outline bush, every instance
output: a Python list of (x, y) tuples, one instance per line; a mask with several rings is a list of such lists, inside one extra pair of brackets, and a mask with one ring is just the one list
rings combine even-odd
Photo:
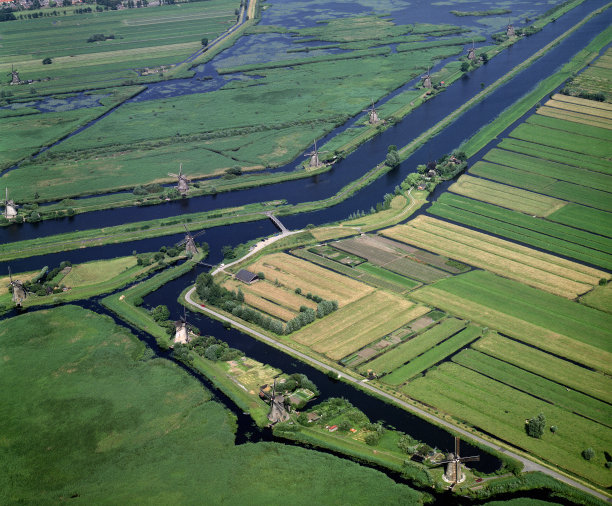
[(595, 455), (595, 451), (593, 450), (594, 449), (590, 447), (583, 450), (582, 455), (582, 456), (585, 460), (590, 461)]
[(166, 305), (158, 305), (158, 306), (151, 310), (151, 315), (155, 321), (159, 323), (159, 322), (167, 320), (170, 316), (170, 312)]
[(536, 417), (532, 418), (527, 422), (526, 427), (527, 434), (532, 437), (537, 438), (541, 438), (544, 432), (546, 421), (545, 416), (541, 413)]
[[(258, 272), (257, 275), (259, 279), (264, 280), (265, 280), (265, 274), (262, 272)], [(297, 290), (296, 293), (298, 293)]]
[(365, 436), (364, 440), (368, 445), (373, 446), (377, 445), (379, 443), (381, 436), (378, 432), (371, 432)]
[(52, 64), (52, 59), (49, 57), (47, 57), (42, 60), (42, 64), (46, 65), (51, 64)]

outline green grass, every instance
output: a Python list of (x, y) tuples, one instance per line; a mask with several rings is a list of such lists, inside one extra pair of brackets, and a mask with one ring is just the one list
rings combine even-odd
[(430, 329), (391, 349), (375, 359), (363, 365), (359, 369), (360, 372), (365, 372), (370, 369), (378, 374), (390, 372), (415, 358), (459, 331), (466, 326), (466, 322), (453, 318), (449, 318), (444, 320)]
[(581, 228), (603, 236), (612, 237), (612, 224), (610, 220), (610, 213), (590, 207), (583, 206), (575, 204), (569, 204), (548, 216), (547, 219), (575, 228)]
[(612, 211), (612, 204), (607, 192), (602, 191), (558, 180), (552, 177), (545, 176), (486, 162), (479, 161), (470, 168), (470, 173), (479, 176), (540, 193), (572, 202), (588, 205), (606, 211)]
[(481, 352), (504, 361), (509, 362), (522, 369), (533, 373), (538, 376), (548, 379), (556, 383), (565, 385), (577, 391), (581, 392), (610, 404), (612, 400), (612, 382), (609, 377), (602, 374), (560, 358), (532, 347), (500, 335), (489, 333), (487, 336), (473, 344), (472, 347)]
[(590, 292), (580, 298), (580, 302), (596, 309), (610, 313), (612, 312), (612, 284), (608, 284), (605, 286), (600, 286), (596, 287)]
[(612, 407), (608, 404), (573, 390), (568, 389), (565, 385), (557, 383), (512, 365), (509, 358), (504, 361), (486, 355), (471, 349), (462, 351), (453, 357), (452, 361), (533, 396), (552, 403), (562, 408), (589, 418), (609, 427), (612, 416)]
[[(235, 420), (221, 405), (211, 401), (210, 393), (188, 374), (164, 359), (142, 359), (144, 347), (125, 329), (114, 324), (111, 319), (74, 306), (64, 307), (27, 314), (4, 321), (0, 333), (0, 347), (4, 361), (0, 377), (5, 388), (0, 396), (0, 425), (3, 435), (3, 457), (0, 461), (0, 501), (5, 504), (20, 502), (59, 503), (74, 497), (91, 504), (116, 503), (191, 503), (204, 496), (211, 502), (270, 503), (282, 489), (288, 501), (299, 502), (306, 494), (319, 503), (348, 501), (352, 504), (371, 504), (375, 499), (395, 505), (410, 496), (412, 502), (420, 502), (420, 494), (394, 482), (380, 473), (345, 460), (304, 449), (271, 443), (234, 445)], [(301, 475), (308, 473), (312, 480), (296, 481), (293, 473), (279, 476), (278, 470), (289, 467)], [(352, 485), (354, 480), (367, 487), (370, 493)], [(346, 487), (337, 480), (346, 480)]]
[[(606, 427), (541, 400), (449, 361), (409, 384), (405, 389), (409, 395), (456, 417), (493, 435), (520, 447), (531, 453), (604, 487), (612, 483), (609, 471), (605, 467), (604, 453), (610, 444), (610, 430)], [(541, 439), (529, 437), (525, 430), (525, 421), (541, 412), (545, 414), (548, 425), (556, 425), (558, 429), (554, 434), (547, 429)], [(581, 452), (587, 447), (593, 447), (597, 452), (596, 458), (589, 462), (582, 458)]]
[[(580, 170), (575, 167), (541, 159), (509, 151), (495, 149), (491, 149), (483, 158), (484, 160), (528, 172), (541, 175), (555, 178), (555, 179), (609, 192), (612, 188), (612, 176), (607, 175), (587, 170)], [(565, 146), (570, 148), (571, 144)]]
[(608, 142), (612, 140), (612, 133), (610, 129), (578, 123), (571, 121), (545, 116), (538, 114), (533, 114), (526, 119), (526, 123), (531, 125), (544, 127), (544, 128), (566, 132), (599, 140), (608, 141)]
[(421, 284), (403, 276), (398, 275), (378, 266), (367, 263), (357, 265), (357, 269), (367, 273), (373, 276), (392, 283), (396, 285), (402, 286), (407, 289), (413, 289)]
[(449, 356), (479, 337), (482, 333), (482, 328), (475, 326), (470, 326), (442, 342), (409, 362), (405, 365), (396, 369), (390, 374), (383, 377), (380, 381), (393, 385), (399, 385), (428, 369), (438, 363), (444, 360)]
[(573, 258), (608, 269), (612, 269), (612, 255), (606, 252), (612, 251), (612, 239), (560, 224), (537, 218), (489, 204), (469, 199), (456, 195), (445, 193), (428, 209), (431, 214), (470, 226), (559, 254)]

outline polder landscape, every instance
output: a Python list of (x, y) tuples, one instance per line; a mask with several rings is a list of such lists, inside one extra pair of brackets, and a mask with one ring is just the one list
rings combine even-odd
[(6, 2), (0, 9), (0, 184), (3, 205), (0, 223), (0, 503), (53, 504), (71, 499), (93, 504), (267, 504), (284, 501), (294, 504), (604, 504), (612, 499), (612, 4), (604, 0), (420, 1), (221, 0), (157, 2), (108, 0), (70, 3)]

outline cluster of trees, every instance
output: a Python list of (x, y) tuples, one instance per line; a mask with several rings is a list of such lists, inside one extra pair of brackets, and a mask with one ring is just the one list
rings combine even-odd
[(389, 145), (387, 155), (385, 161), (385, 165), (393, 169), (400, 165), (400, 158), (397, 150), (397, 146), (393, 145)]
[(38, 275), (30, 280), (23, 283), (24, 287), (28, 292), (33, 293), (39, 296), (44, 296), (53, 293), (57, 293), (61, 292), (65, 285), (59, 285), (53, 279), (64, 269), (72, 265), (69, 261), (63, 261), (58, 266), (53, 269), (49, 270), (47, 266), (43, 267)]
[(13, 12), (11, 8), (8, 8), (4, 7), (0, 9), (0, 22), (7, 21), (15, 20), (17, 19)]
[(222, 361), (235, 360), (245, 355), (242, 351), (231, 347), (225, 342), (212, 336), (199, 336), (188, 343), (188, 349), (194, 351), (199, 355), (213, 361)]
[(534, 417), (528, 420), (526, 424), (526, 430), (528, 435), (535, 438), (541, 438), (543, 434), (546, 427), (546, 419), (544, 414), (541, 413)]
[[(234, 303), (231, 312), (233, 315), (244, 320), (257, 325), (276, 334), (281, 335), (285, 332), (285, 327), (281, 321), (266, 315), (252, 308), (244, 306), (241, 304)], [(225, 305), (226, 309), (233, 304), (230, 302)]]
[(99, 34), (94, 34), (87, 39), (87, 42), (90, 43), (101, 41), (104, 41), (108, 39), (114, 39), (116, 35), (112, 34), (107, 35), (98, 33)]
[(296, 373), (289, 376), (284, 383), (276, 383), (276, 390), (280, 392), (290, 393), (294, 391), (299, 388), (304, 388), (312, 391), (315, 395), (319, 395), (320, 392), (316, 385), (305, 375), (300, 373)]

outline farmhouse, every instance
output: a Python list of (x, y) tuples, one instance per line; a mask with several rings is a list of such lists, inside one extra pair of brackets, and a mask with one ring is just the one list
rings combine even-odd
[(243, 269), (241, 269), (235, 274), (235, 278), (247, 284), (251, 284), (259, 279), (258, 275), (247, 270)]

